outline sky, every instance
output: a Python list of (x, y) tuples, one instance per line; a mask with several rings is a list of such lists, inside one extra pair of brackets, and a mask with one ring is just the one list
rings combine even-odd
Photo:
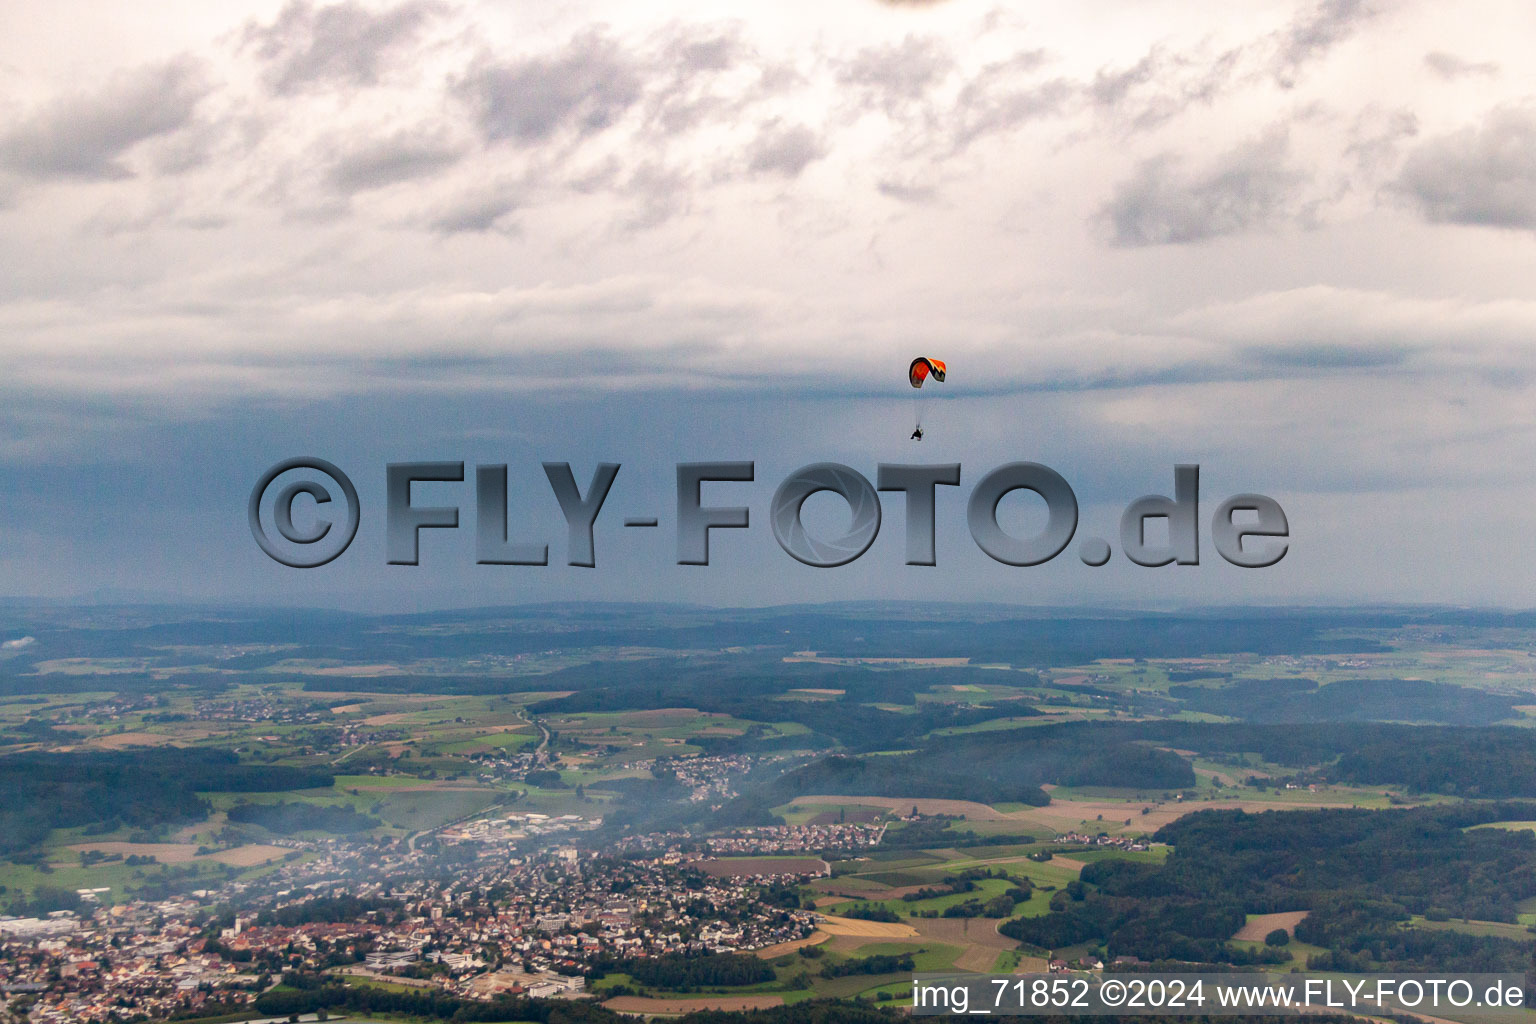
[[(1097, 1), (1068, 5), (843, 0), (775, 3), (167, 2), (150, 6), (23, 0), (0, 7), (0, 595), (62, 599), (180, 599), (400, 610), (555, 599), (698, 601), (731, 605), (875, 598), (1146, 606), (1385, 602), (1535, 606), (1536, 214), (1536, 7), (1521, 3)], [(1117, 538), (1119, 511), (1141, 494), (1172, 493), (1175, 464), (1202, 465), (1200, 566), (1087, 568), (1070, 549), (1044, 567), (1005, 567), (978, 551), (963, 523), (969, 489), (990, 470), (1015, 460), (1048, 464), (1076, 491), (1082, 537)], [(798, 466), (830, 460), (874, 478), (879, 462), (962, 463), (961, 486), (939, 489), (937, 566), (905, 567), (901, 498), (887, 495), (881, 536), (860, 560), (835, 570), (803, 567), (776, 546), (766, 514), (775, 486)], [(384, 564), (384, 465), (424, 459), (509, 464), (512, 528), (552, 547), (548, 567), (475, 566), (473, 483), (419, 485), (419, 502), (459, 505), (463, 529), (424, 534), (419, 567)], [(353, 547), (325, 567), (298, 571), (265, 558), (246, 525), (247, 495), (268, 465), (298, 454), (329, 459), (356, 480), (363, 520)], [(697, 460), (753, 460), (753, 483), (709, 485), (706, 502), (751, 508), (752, 527), (713, 534), (711, 566), (675, 566), (674, 465)], [(1269, 570), (1227, 566), (1209, 543), (1209, 517), (1221, 499), (1249, 491), (1275, 498), (1292, 527), (1288, 556)], [(539, 463), (568, 461), (583, 488), (599, 461), (623, 465), (596, 529), (597, 567), (566, 566), (565, 526)], [(905, 369), (916, 354), (946, 360), (949, 377), (923, 389), (924, 441), (908, 440), (917, 413)], [(1021, 536), (1045, 521), (1028, 492), (1015, 492), (998, 513)], [(806, 504), (807, 524), (838, 533), (837, 499), (819, 494)], [(658, 517), (656, 531), (625, 530), (629, 515)]]

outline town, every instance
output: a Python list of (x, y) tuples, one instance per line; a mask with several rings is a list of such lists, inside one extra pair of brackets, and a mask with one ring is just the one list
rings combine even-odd
[[(316, 859), (285, 864), (258, 882), (241, 882), (161, 901), (128, 900), (105, 909), (86, 901), (80, 911), (57, 911), (40, 918), (0, 918), (0, 992), (12, 999), (8, 1012), (36, 1024), (161, 1018), (192, 1010), (243, 1006), (288, 972), (314, 972), (430, 988), (477, 1000), (507, 994), (541, 997), (582, 995), (585, 975), (598, 962), (679, 954), (747, 952), (807, 937), (818, 916), (785, 896), (797, 875), (717, 877), (680, 855), (678, 837), (639, 837), (621, 859), (566, 845), (524, 857), (510, 854), (505, 822), (444, 829), (439, 844), (383, 846), (330, 841)], [(810, 849), (818, 842), (850, 849), (875, 839), (864, 825), (752, 830), (711, 840), (708, 849), (753, 854)], [(467, 860), (450, 852), (475, 846)], [(541, 828), (526, 821), (518, 833)]]

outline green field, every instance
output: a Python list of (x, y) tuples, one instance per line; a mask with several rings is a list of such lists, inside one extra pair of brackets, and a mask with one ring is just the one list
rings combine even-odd
[(1462, 934), (1477, 936), (1490, 936), (1504, 938), (1523, 943), (1536, 943), (1536, 936), (1526, 924), (1454, 919), (1446, 921), (1429, 921), (1421, 915), (1414, 915), (1409, 922), (1412, 927), (1428, 930), (1456, 932)]

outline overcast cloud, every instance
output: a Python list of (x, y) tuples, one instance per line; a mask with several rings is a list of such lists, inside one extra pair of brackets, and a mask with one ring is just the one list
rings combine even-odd
[[(877, 459), (1056, 460), (1113, 504), (1167, 483), (1173, 462), (1206, 460), (1244, 489), (1285, 491), (1316, 527), (1283, 572), (1169, 585), (1155, 573), (1060, 574), (1059, 594), (1082, 600), (1442, 599), (1536, 605), (1536, 589), (1507, 567), (1533, 555), (1519, 508), (1536, 486), (1522, 470), (1536, 441), (1536, 85), (1522, 44), (1536, 35), (1536, 9), (1518, 0), (1481, 0), (1468, 9), (1344, 0), (1291, 0), (1255, 8), (1169, 0), (1029, 11), (986, 3), (617, 4), (539, 5), (427, 0), (171, 5), (157, 13), (84, 0), (27, 4), (0, 49), (0, 567), (18, 591), (66, 596), (145, 577), (166, 593), (389, 602), (393, 577), (360, 569), (285, 576), (246, 557), (241, 490), (269, 462), (301, 451), (352, 453), (364, 468), (404, 458), (602, 459), (773, 458), (787, 466), (837, 457), (870, 470)], [(878, 596), (891, 580), (871, 569), (820, 578), (774, 576), (762, 599)], [(930, 398), (931, 440), (911, 446), (905, 364), (919, 352), (948, 359), (952, 375)], [(196, 538), (171, 544), (149, 479), (175, 483), (158, 462), (199, 478)], [(661, 595), (608, 576), (613, 596), (758, 600), (684, 573)], [(923, 577), (925, 592), (955, 598), (1012, 594), (984, 565), (969, 575)], [(471, 574), (397, 603), (507, 598)], [(84, 491), (125, 509), (126, 525), (58, 517)], [(605, 596), (552, 570), (527, 596)], [(1479, 503), (1461, 519), (1419, 510), (1475, 491)]]

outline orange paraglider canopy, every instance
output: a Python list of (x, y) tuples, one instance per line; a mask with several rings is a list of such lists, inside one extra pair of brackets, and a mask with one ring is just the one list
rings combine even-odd
[(926, 357), (917, 357), (911, 362), (909, 370), (909, 380), (913, 388), (921, 388), (924, 382), (930, 375), (939, 382), (943, 382), (946, 374), (946, 367), (943, 361)]

